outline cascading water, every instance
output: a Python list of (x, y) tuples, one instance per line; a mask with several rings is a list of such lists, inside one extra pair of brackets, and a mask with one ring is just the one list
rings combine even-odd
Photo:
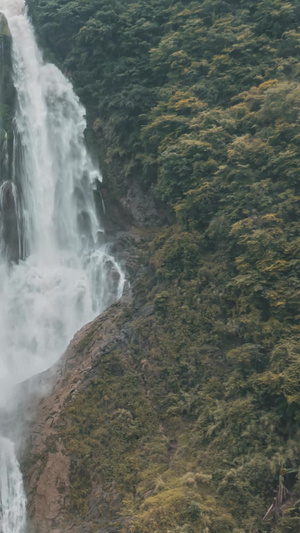
[[(31, 26), (27, 17), (24, 0), (0, 0), (1, 26), (11, 40), (12, 73), (14, 97), (14, 115), (11, 125), (11, 132), (6, 131), (1, 120), (0, 211), (0, 408), (4, 410), (14, 385), (50, 367), (62, 353), (76, 330), (106, 308), (123, 294), (124, 273), (105, 246), (99, 244), (103, 234), (95, 213), (93, 189), (100, 176), (85, 148), (84, 137), (85, 123), (84, 110), (74, 93), (71, 84), (54, 65), (44, 63), (37, 47)], [(11, 443), (5, 439), (0, 439), (0, 532), (5, 533), (23, 533), (25, 525), (25, 503), (20, 472)], [(2, 84), (0, 79), (0, 101), (2, 97)], [(7, 102), (0, 102), (3, 108)]]
[(24, 493), (22, 478), (17, 460), (16, 460), (13, 443), (9, 440), (4, 438), (0, 438), (0, 468), (1, 514), (1, 533), (20, 533), (25, 530), (26, 522), (26, 499)]

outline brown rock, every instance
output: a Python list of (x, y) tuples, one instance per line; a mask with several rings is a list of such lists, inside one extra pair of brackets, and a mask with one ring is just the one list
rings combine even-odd
[[(124, 314), (132, 304), (132, 297), (130, 292), (104, 313), (77, 333), (68, 348), (61, 361), (54, 372), (49, 373), (49, 380), (53, 390), (41, 400), (36, 398), (29, 408), (36, 411), (36, 416), (27, 430), (27, 441), (21, 457), (21, 462), (28, 499), (28, 527), (29, 533), (57, 533), (90, 531), (88, 525), (82, 530), (83, 524), (76, 524), (76, 517), (68, 516), (68, 506), (70, 486), (70, 457), (67, 456), (60, 438), (61, 428), (65, 421), (61, 418), (64, 409), (79, 391), (86, 387), (92, 378), (94, 369), (97, 365), (102, 353), (117, 342), (126, 344), (126, 330), (122, 330), (122, 318)], [(112, 506), (117, 510), (120, 498), (113, 486), (110, 492), (113, 498)], [(104, 500), (102, 487), (94, 487), (95, 499)], [(102, 527), (99, 519), (99, 532), (108, 530)], [(95, 515), (96, 511), (92, 509), (90, 513)]]

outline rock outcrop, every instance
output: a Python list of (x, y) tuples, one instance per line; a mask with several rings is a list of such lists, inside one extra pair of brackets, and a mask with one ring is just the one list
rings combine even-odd
[[(26, 450), (23, 454), (22, 465), (28, 497), (29, 533), (46, 533), (50, 532), (61, 533), (68, 531), (75, 533), (85, 531), (90, 531), (87, 517), (86, 530), (82, 527), (82, 519), (72, 515), (69, 505), (71, 498), (70, 489), (71, 463), (72, 459), (65, 448), (63, 436), (68, 424), (66, 412), (69, 408), (89, 386), (101, 368), (102, 355), (116, 346), (126, 345), (129, 333), (124, 324), (124, 319), (132, 304), (132, 297), (129, 292), (122, 300), (114, 305), (102, 315), (98, 317), (76, 334), (54, 373), (49, 376), (49, 384), (52, 388), (51, 392), (34, 406), (37, 410), (37, 414), (29, 429)], [(89, 496), (89, 508), (87, 516), (95, 514), (93, 507), (98, 506), (104, 491), (100, 484), (93, 487)], [(104, 530), (100, 526), (99, 531), (106, 531), (107, 521), (98, 516), (98, 524), (104, 523)], [(116, 510), (120, 498), (112, 484)]]
[(13, 130), (14, 126), (13, 123), (16, 99), (16, 94), (12, 77), (12, 39), (7, 20), (4, 14), (0, 12), (0, 49), (1, 53), (0, 70), (0, 233), (5, 250), (1, 252), (12, 262), (19, 260), (19, 235), (17, 210), (18, 210), (15, 185), (12, 181), (18, 177), (15, 174), (17, 170), (13, 155), (14, 147)]

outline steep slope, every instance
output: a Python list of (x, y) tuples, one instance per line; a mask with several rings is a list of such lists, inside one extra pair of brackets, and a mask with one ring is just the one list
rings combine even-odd
[[(116, 344), (126, 346), (126, 330), (122, 332), (122, 319), (130, 307), (131, 299), (128, 294), (121, 304), (117, 304), (78, 333), (70, 345), (63, 359), (56, 369), (55, 376), (49, 376), (49, 381), (53, 382), (51, 393), (39, 404), (38, 415), (30, 432), (30, 455), (25, 464), (29, 510), (29, 530), (41, 533), (49, 531), (82, 531), (82, 523), (88, 509), (91, 518), (98, 522), (100, 514), (98, 509), (103, 492), (103, 504), (105, 505), (105, 494), (102, 489), (101, 475), (95, 471), (95, 477), (84, 467), (84, 462), (87, 458), (91, 459), (90, 446), (76, 431), (72, 435), (71, 419), (78, 416), (91, 434), (89, 438), (94, 446), (100, 443), (101, 431), (104, 431), (100, 406), (103, 402), (104, 412), (107, 404), (103, 390), (98, 398), (91, 398), (90, 388), (94, 389), (97, 380), (101, 379), (106, 366), (113, 367), (113, 359), (104, 355), (114, 352)], [(127, 364), (118, 363), (116, 358), (116, 369), (123, 374)], [(79, 400), (82, 406), (77, 412), (76, 404)], [(88, 412), (84, 413), (82, 407), (87, 403)], [(95, 428), (95, 417), (98, 423)], [(98, 435), (92, 435), (97, 430)]]
[(53, 384), (52, 390), (38, 406), (36, 419), (30, 429), (30, 445), (23, 459), (23, 469), (27, 486), (29, 513), (29, 529), (32, 533), (98, 531), (151, 531), (174, 527), (183, 522), (192, 529), (210, 524), (219, 531), (231, 531), (235, 520), (217, 500), (212, 489), (212, 476), (201, 470), (186, 472), (187, 424), (181, 425), (181, 436), (177, 442), (178, 429), (174, 420), (169, 427), (166, 418), (160, 410), (156, 393), (147, 382), (146, 359), (141, 363), (134, 353), (137, 336), (140, 347), (139, 321), (143, 323), (153, 317), (153, 306), (146, 305), (134, 311), (132, 295), (128, 293), (122, 300), (78, 333), (70, 345), (55, 373), (49, 379)]
[[(58, 395), (71, 392), (57, 410), (54, 442), (60, 438), (67, 473), (57, 509), (58, 531), (68, 524), (86, 524), (86, 531), (127, 531), (135, 533), (178, 531), (195, 532), (298, 532), (300, 527), (299, 488), (297, 473), (300, 459), (299, 438), (299, 157), (300, 119), (299, 6), (297, 1), (264, 0), (257, 2), (207, 0), (200, 2), (115, 2), (39, 1), (28, 1), (40, 38), (70, 76), (89, 111), (89, 138), (101, 159), (104, 172), (103, 190), (110, 216), (121, 214), (124, 226), (138, 226), (139, 241), (130, 274), (133, 290), (131, 305), (113, 309), (82, 332), (66, 357), (85, 358), (92, 349), (97, 351), (97, 369), (90, 369), (74, 394), (68, 376)], [(163, 215), (136, 216), (130, 191), (149, 199)], [(100, 326), (105, 330), (118, 314), (108, 350), (102, 344)], [(28, 457), (23, 466), (34, 497), (35, 480), (29, 476)], [(50, 518), (44, 531), (55, 530), (56, 517)], [(51, 446), (43, 443), (45, 457)]]

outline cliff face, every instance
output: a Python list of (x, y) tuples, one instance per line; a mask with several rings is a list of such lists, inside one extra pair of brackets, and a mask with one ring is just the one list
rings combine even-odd
[[(48, 382), (51, 392), (30, 407), (36, 415), (27, 430), (28, 442), (21, 463), (28, 497), (29, 533), (65, 532), (121, 532), (147, 533), (172, 531), (211, 532), (253, 531), (253, 522), (268, 530), (286, 532), (292, 518), (298, 489), (295, 474), (285, 474), (284, 481), (291, 494), (281, 507), (283, 527), (278, 524), (278, 517), (267, 525), (262, 520), (277, 484), (276, 473), (270, 473), (265, 442), (275, 442), (273, 452), (293, 450), (297, 454), (297, 442), (286, 436), (284, 426), (270, 428), (267, 435), (265, 426), (274, 416), (274, 407), (260, 407), (254, 393), (242, 394), (240, 387), (245, 387), (245, 380), (232, 369), (222, 355), (222, 348), (203, 341), (210, 294), (217, 281), (207, 273), (201, 301), (202, 314), (196, 315), (185, 306), (187, 296), (177, 290), (158, 292), (153, 286), (153, 273), (148, 264), (153, 232), (132, 230), (131, 237), (122, 233), (122, 246), (127, 247), (133, 287), (119, 302), (78, 332)], [(297, 346), (289, 342), (290, 357), (295, 361)], [(234, 357), (246, 350), (251, 350), (249, 345), (229, 354)], [(268, 368), (257, 375), (259, 380), (270, 376)], [(283, 378), (290, 388), (294, 378), (283, 373)], [(225, 380), (226, 387), (234, 387), (233, 397), (223, 390)], [(256, 502), (249, 517), (245, 509)], [(224, 275), (221, 266), (218, 275)]]
[[(86, 531), (92, 531), (96, 523), (101, 530), (101, 523), (105, 526), (109, 525), (108, 514), (116, 518), (120, 505), (120, 497), (114, 485), (105, 489), (98, 473), (91, 483), (90, 477), (93, 473), (82, 470), (78, 464), (89, 452), (85, 447), (84, 438), (80, 438), (83, 449), (76, 452), (68, 449), (68, 437), (72, 415), (76, 414), (76, 404), (85, 393), (97, 380), (107, 362), (107, 356), (117, 345), (124, 348), (128, 342), (128, 334), (125, 317), (133, 302), (129, 293), (123, 300), (83, 329), (75, 336), (54, 374), (49, 377), (49, 385), (52, 384), (52, 391), (38, 404), (37, 415), (30, 430), (29, 445), (23, 460), (28, 499), (29, 517), (29, 531), (40, 533), (54, 531), (61, 532), (66, 531), (81, 532), (86, 524)], [(72, 500), (74, 489), (74, 473), (77, 469), (83, 485), (87, 484), (90, 490), (85, 492), (85, 500), (81, 502), (86, 509), (83, 516), (79, 513), (80, 507), (76, 510), (76, 503)], [(124, 357), (124, 362), (120, 364), (119, 372), (124, 372), (131, 367)], [(111, 503), (112, 509), (108, 512), (109, 507), (106, 501), (107, 497), (111, 498), (115, 491), (115, 502)], [(92, 405), (91, 409), (100, 410), (102, 403), (105, 410), (105, 401), (99, 399), (98, 405)], [(86, 430), (93, 421), (87, 416), (85, 422)], [(74, 498), (83, 498), (79, 488), (79, 494)], [(103, 514), (100, 510), (101, 506), (106, 510)], [(102, 416), (99, 410), (99, 423)]]
[[(51, 391), (43, 400), (32, 406), (37, 412), (28, 432), (29, 438), (21, 463), (28, 497), (29, 531), (33, 533), (93, 532), (142, 531), (162, 531), (180, 524), (187, 530), (196, 531), (208, 522), (218, 531), (232, 531), (234, 519), (221, 503), (216, 500), (212, 484), (212, 475), (195, 466), (188, 441), (189, 423), (185, 427), (174, 420), (169, 424), (157, 401), (155, 386), (148, 374), (147, 343), (145, 338), (145, 359), (135, 352), (142, 350), (140, 329), (153, 320), (154, 307), (150, 304), (138, 305), (129, 291), (119, 302), (76, 334), (54, 373), (49, 378), (48, 386), (52, 386)], [(160, 381), (158, 368), (153, 372)]]
[(88, 110), (89, 126), (87, 137), (101, 161), (104, 177), (102, 192), (108, 208), (108, 233), (115, 233), (114, 251), (125, 263), (133, 292), (76, 335), (53, 382), (53, 391), (37, 408), (37, 421), (32, 424), (32, 440), (22, 461), (29, 497), (29, 509), (32, 531), (127, 531), (131, 533), (153, 533), (298, 532), (300, 523), (298, 467), (300, 458), (299, 435), (299, 147), (300, 125), (299, 5), (296, 1), (224, 2), (209, 0), (203, 2), (139, 1), (134, 4), (98, 0), (87, 2), (27, 1), (41, 39), (71, 79)]
[[(185, 530), (195, 531), (209, 523), (218, 531), (231, 531), (235, 521), (222, 502), (216, 498), (211, 469), (203, 462), (195, 459), (194, 439), (189, 440), (193, 425), (186, 406), (177, 405), (176, 393), (166, 393), (169, 372), (178, 372), (175, 360), (173, 369), (169, 358), (176, 354), (165, 352), (165, 362), (156, 351), (164, 328), (161, 294), (154, 302), (146, 296), (150, 273), (147, 259), (149, 246), (154, 233), (145, 230), (133, 230), (123, 233), (117, 247), (125, 246), (130, 258), (128, 264), (133, 282), (133, 290), (128, 287), (122, 299), (76, 334), (62, 359), (50, 373), (42, 377), (43, 387), (47, 392), (42, 401), (37, 395), (23, 418), (32, 418), (26, 429), (27, 440), (21, 454), (21, 463), (28, 500), (28, 528), (31, 533), (66, 532), (114, 532), (121, 531), (144, 532), (162, 531), (181, 525)], [(171, 397), (172, 407), (167, 405)]]
[(16, 95), (12, 78), (12, 62), (11, 58), (12, 48), (12, 41), (7, 21), (4, 15), (0, 12), (0, 51), (1, 55), (0, 76), (0, 230), (3, 244), (5, 249), (2, 251), (9, 261), (17, 261), (19, 257), (18, 228), (16, 197), (13, 179), (18, 180), (18, 169), (14, 168), (17, 162), (13, 160), (14, 141), (13, 134), (13, 123), (16, 100)]

